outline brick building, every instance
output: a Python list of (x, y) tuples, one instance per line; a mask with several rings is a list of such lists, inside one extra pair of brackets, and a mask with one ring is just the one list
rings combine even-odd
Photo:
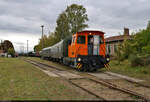
[(114, 55), (117, 49), (118, 44), (123, 42), (125, 38), (129, 40), (131, 39), (131, 37), (129, 33), (129, 29), (128, 28), (124, 28), (124, 34), (123, 35), (108, 37), (109, 38), (105, 38), (106, 45), (106, 49), (107, 53), (108, 54), (112, 56)]

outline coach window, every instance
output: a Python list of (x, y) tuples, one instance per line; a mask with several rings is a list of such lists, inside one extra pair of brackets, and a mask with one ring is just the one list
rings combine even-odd
[(58, 51), (59, 53), (59, 47), (57, 47)]
[(79, 34), (77, 41), (78, 44), (85, 44), (85, 36), (80, 36)]

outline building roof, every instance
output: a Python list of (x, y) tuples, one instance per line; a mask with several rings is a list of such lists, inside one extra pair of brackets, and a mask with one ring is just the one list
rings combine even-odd
[(122, 41), (126, 38), (129, 39), (131, 39), (131, 36), (129, 35), (130, 36), (120, 35), (118, 36), (114, 36), (106, 38), (105, 39), (106, 42), (113, 42), (118, 41)]
[(109, 37), (107, 38), (105, 38), (106, 43), (110, 42), (123, 41), (125, 39), (131, 39), (131, 37), (129, 33), (129, 28), (124, 28), (124, 34), (122, 35)]

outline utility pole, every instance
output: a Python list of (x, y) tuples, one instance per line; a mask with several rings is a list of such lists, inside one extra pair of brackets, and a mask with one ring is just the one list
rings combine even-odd
[(27, 41), (27, 57), (28, 55), (28, 39)]
[(44, 47), (44, 42), (43, 35), (43, 31), (44, 25), (41, 25), (42, 31), (42, 50)]
[(0, 49), (1, 48), (0, 50), (3, 50), (2, 45), (2, 39), (1, 41), (0, 47), (1, 45)]
[(23, 46), (23, 56), (24, 54), (24, 44)]

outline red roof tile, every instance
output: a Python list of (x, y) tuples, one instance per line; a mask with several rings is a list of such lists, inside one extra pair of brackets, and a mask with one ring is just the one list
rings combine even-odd
[(127, 36), (122, 35), (118, 36), (114, 36), (106, 38), (105, 39), (106, 42), (118, 41), (123, 40), (126, 38), (129, 39), (131, 39), (131, 36)]

